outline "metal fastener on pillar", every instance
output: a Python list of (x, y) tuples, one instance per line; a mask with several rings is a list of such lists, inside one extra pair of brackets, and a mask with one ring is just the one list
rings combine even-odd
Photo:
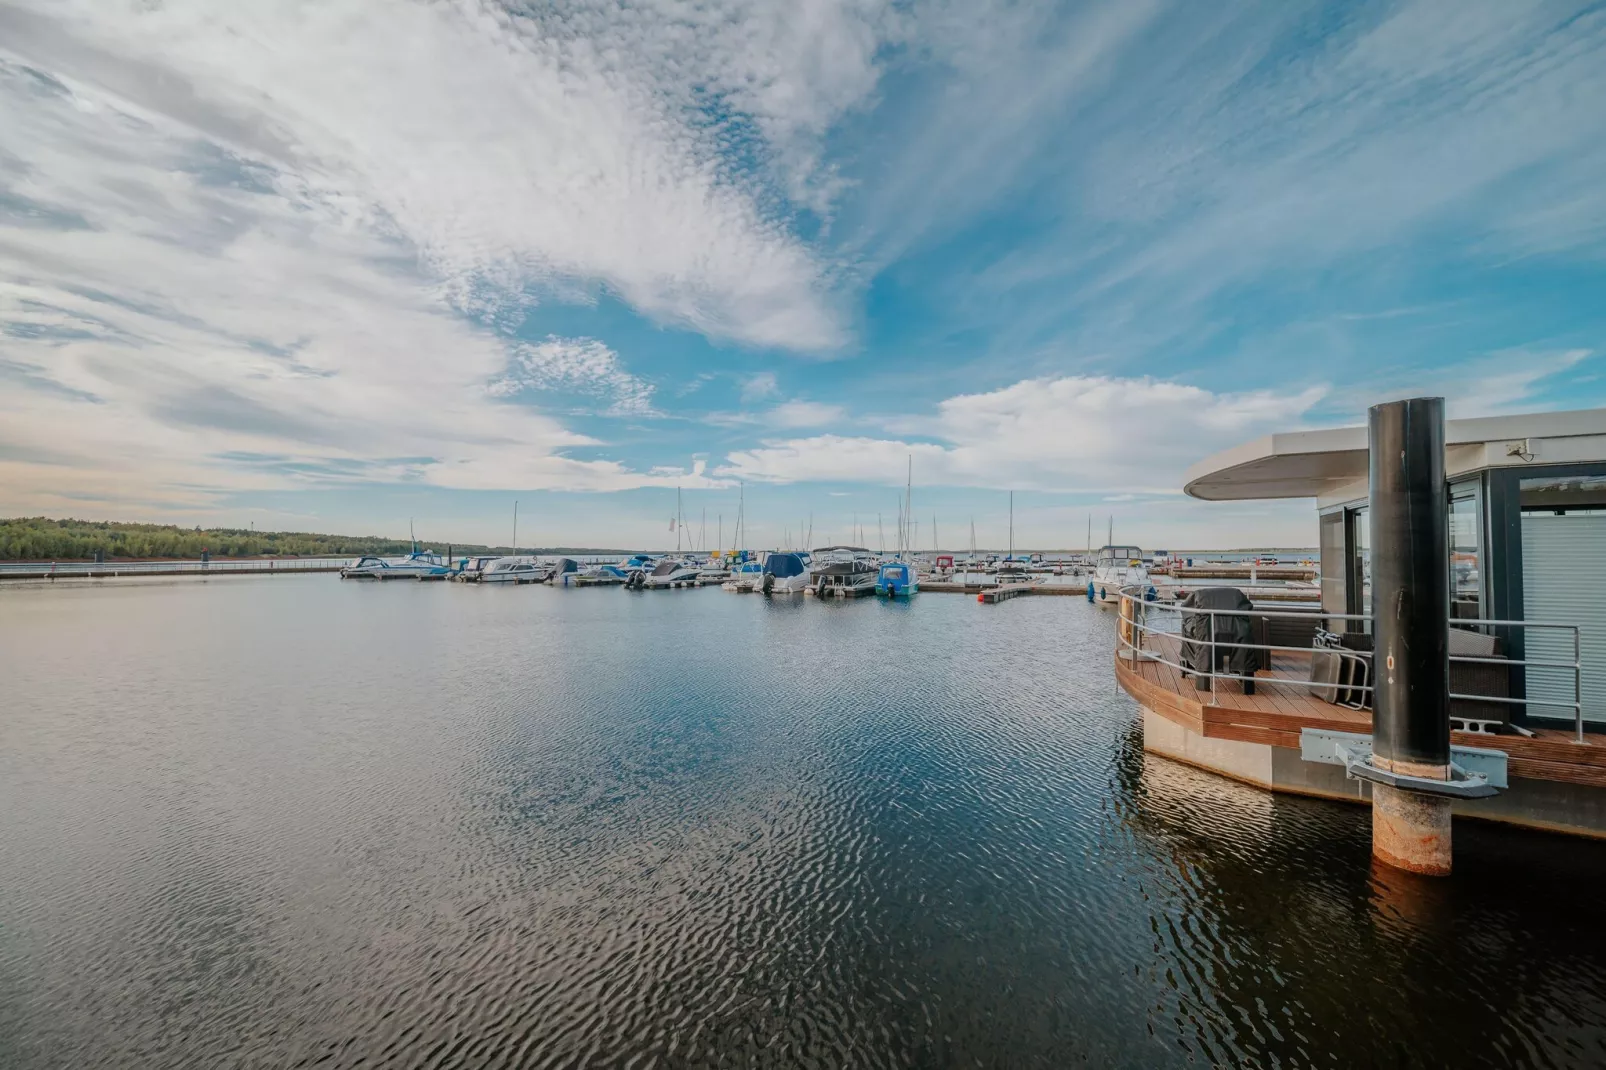
[(1380, 860), (1405, 870), (1433, 875), (1451, 872), (1451, 801), (1447, 794), (1399, 786), (1399, 780), (1446, 781), (1451, 779), (1448, 669), (1449, 553), (1443, 398), (1418, 398), (1373, 406), (1369, 414), (1372, 593), (1371, 615), (1374, 640), (1374, 718), (1372, 766), (1397, 778), (1394, 784), (1373, 782), (1373, 853)]

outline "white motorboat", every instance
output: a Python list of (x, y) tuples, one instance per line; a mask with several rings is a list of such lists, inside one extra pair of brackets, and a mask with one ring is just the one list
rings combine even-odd
[(574, 586), (607, 586), (625, 584), (631, 575), (619, 565), (605, 563), (591, 565), (581, 569), (572, 580)]
[(412, 579), (445, 577), (451, 569), (443, 556), (435, 552), (416, 550), (402, 558), (386, 558), (375, 555), (365, 555), (340, 570), (341, 578)]
[(1121, 589), (1125, 586), (1147, 585), (1149, 578), (1140, 547), (1108, 545), (1099, 549), (1090, 583), (1093, 597), (1098, 601), (1113, 605), (1119, 602)]
[(819, 597), (853, 597), (874, 592), (880, 568), (879, 560), (866, 547), (834, 546), (814, 550), (812, 570), (813, 579), (809, 587)]
[(503, 583), (530, 584), (542, 582), (542, 566), (535, 558), (526, 556), (497, 558), (480, 571), (479, 583)]
[(633, 572), (631, 585), (638, 589), (665, 589), (681, 587), (693, 587), (698, 585), (699, 567), (690, 562), (667, 558), (658, 562), (650, 572)]
[(478, 582), (481, 574), (486, 567), (493, 562), (500, 559), (500, 555), (480, 555), (461, 559), (461, 563), (452, 575), (452, 579), (461, 582)]
[(766, 594), (801, 594), (809, 588), (812, 580), (811, 557), (805, 550), (768, 553), (763, 565), (763, 570), (759, 583), (759, 590)]
[(763, 564), (756, 560), (738, 562), (733, 568), (728, 579), (722, 585), (723, 589), (742, 593), (754, 592), (760, 589), (763, 580), (764, 570)]
[(536, 582), (545, 582), (557, 586), (571, 586), (580, 574), (579, 564), (572, 558), (562, 557), (541, 568), (541, 578)]

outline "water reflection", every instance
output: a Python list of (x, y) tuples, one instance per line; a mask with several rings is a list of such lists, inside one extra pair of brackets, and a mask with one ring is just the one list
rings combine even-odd
[(0, 647), (15, 655), (0, 743), (0, 1055), (4, 1067), (306, 1065), (1012, 1066), (1594, 1064), (1603, 1059), (1603, 961), (1588, 911), (1606, 859), (1598, 845), (1461, 823), (1455, 878), (1430, 882), (1370, 867), (1366, 810), (1263, 793), (1144, 753), (1134, 708), (1109, 679), (1110, 616), (1078, 599), (1029, 599), (993, 608), (941, 594), (892, 605), (735, 597), (716, 590), (669, 593), (356, 585), (309, 577), (0, 593)]

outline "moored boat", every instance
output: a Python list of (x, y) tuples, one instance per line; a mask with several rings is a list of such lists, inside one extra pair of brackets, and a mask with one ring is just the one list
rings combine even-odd
[(813, 579), (808, 588), (819, 597), (852, 597), (872, 593), (875, 589), (880, 566), (874, 555), (865, 547), (833, 546), (818, 549), (813, 552)]
[(507, 556), (493, 560), (481, 570), (479, 577), (480, 583), (501, 583), (530, 584), (542, 582), (542, 566), (535, 558), (527, 556)]
[(758, 591), (762, 583), (764, 572), (764, 565), (756, 560), (746, 560), (736, 563), (733, 567), (728, 578), (722, 585), (724, 590), (744, 593)]
[(1089, 587), (1094, 599), (1105, 604), (1119, 603), (1121, 589), (1126, 586), (1148, 585), (1148, 571), (1145, 565), (1142, 551), (1139, 547), (1108, 545), (1099, 550)]
[(787, 594), (802, 593), (808, 589), (812, 580), (811, 557), (806, 551), (786, 551), (782, 552), (771, 552), (765, 559), (759, 589), (766, 594)]
[(630, 585), (637, 589), (663, 589), (698, 586), (699, 567), (690, 562), (668, 558), (659, 561), (650, 572), (639, 571), (632, 573)]
[(876, 593), (890, 598), (907, 597), (918, 592), (918, 574), (914, 565), (900, 560), (881, 564), (874, 585)]
[(342, 578), (411, 579), (445, 577), (451, 570), (443, 556), (435, 552), (415, 550), (402, 558), (386, 558), (375, 555), (365, 555), (339, 571)]

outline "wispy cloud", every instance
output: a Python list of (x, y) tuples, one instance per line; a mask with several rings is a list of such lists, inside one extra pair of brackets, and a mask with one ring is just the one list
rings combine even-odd
[(537, 344), (522, 343), (513, 348), (507, 373), (489, 384), (487, 391), (496, 397), (512, 397), (527, 391), (558, 390), (599, 397), (608, 402), (605, 414), (616, 416), (653, 415), (653, 386), (628, 372), (612, 349), (596, 339), (550, 337)]
[[(1177, 492), (1182, 471), (1198, 457), (1257, 434), (1298, 425), (1327, 392), (1322, 386), (1296, 392), (1256, 391), (1220, 394), (1192, 385), (1146, 378), (1068, 377), (1023, 381), (994, 392), (952, 397), (940, 403), (935, 414), (918, 422), (919, 440), (828, 435), (765, 442), (761, 447), (733, 452), (715, 474), (732, 478), (777, 482), (822, 481), (898, 483), (911, 457), (921, 485), (1097, 491), (1113, 489), (1163, 494)], [(916, 430), (915, 421), (905, 421), (906, 430)]]

